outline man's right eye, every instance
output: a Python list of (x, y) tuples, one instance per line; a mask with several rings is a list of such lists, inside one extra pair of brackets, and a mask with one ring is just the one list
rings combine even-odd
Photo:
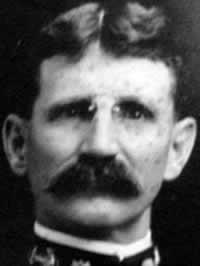
[(87, 120), (91, 120), (93, 117), (96, 110), (95, 106), (90, 102), (92, 101), (84, 100), (79, 100), (81, 101), (76, 101), (74, 102), (61, 104), (53, 107), (50, 111), (48, 116), (48, 120), (51, 121), (55, 121), (63, 119), (72, 119)]

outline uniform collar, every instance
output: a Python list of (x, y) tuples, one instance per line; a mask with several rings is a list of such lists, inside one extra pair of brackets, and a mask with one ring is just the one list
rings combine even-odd
[(151, 231), (149, 230), (145, 236), (145, 237), (133, 243), (129, 244), (118, 244), (109, 242), (92, 240), (88, 239), (82, 238), (54, 230), (51, 229), (44, 226), (38, 222), (35, 222), (34, 227), (34, 232), (36, 236), (44, 240), (67, 247), (79, 249), (85, 251), (108, 256), (117, 256), (120, 261), (121, 261), (128, 257), (135, 256), (140, 253), (152, 247)]

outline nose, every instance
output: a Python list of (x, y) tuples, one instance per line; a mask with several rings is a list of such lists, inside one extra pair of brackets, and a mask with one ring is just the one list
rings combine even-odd
[(86, 153), (99, 154), (97, 155), (108, 156), (114, 156), (116, 155), (118, 151), (118, 147), (116, 139), (116, 135), (117, 135), (115, 131), (112, 119), (111, 114), (104, 112), (99, 113), (97, 112), (89, 127), (82, 146), (82, 151)]

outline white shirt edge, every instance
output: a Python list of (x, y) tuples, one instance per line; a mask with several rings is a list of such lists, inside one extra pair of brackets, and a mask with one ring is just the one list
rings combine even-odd
[(140, 239), (133, 243), (129, 244), (118, 244), (110, 242), (95, 240), (86, 239), (75, 236), (54, 230), (46, 227), (36, 221), (34, 224), (34, 233), (39, 237), (45, 240), (58, 244), (64, 245), (73, 248), (77, 248), (89, 252), (93, 252), (97, 254), (102, 254), (110, 256), (117, 256), (121, 260), (128, 257), (136, 255), (141, 252), (151, 247), (152, 243), (151, 231), (149, 230), (144, 238)]

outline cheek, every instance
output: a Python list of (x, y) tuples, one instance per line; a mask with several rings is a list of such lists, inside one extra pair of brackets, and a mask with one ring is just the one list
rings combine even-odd
[(159, 130), (153, 131), (148, 131), (148, 129), (145, 133), (141, 134), (134, 134), (134, 137), (130, 135), (126, 136), (121, 143), (121, 148), (123, 152), (124, 159), (130, 167), (134, 175), (143, 188), (153, 188), (153, 186), (158, 186), (162, 181), (168, 157), (169, 141), (169, 135), (165, 134)]
[(52, 171), (55, 171), (59, 166), (68, 161), (76, 159), (78, 153), (79, 147), (79, 136), (76, 134), (72, 134), (72, 132), (66, 132), (63, 130), (51, 130), (44, 128), (42, 129), (38, 127), (38, 130), (32, 130), (29, 136), (28, 141), (27, 149), (28, 171), (28, 175), (33, 186), (34, 190), (40, 187), (44, 186), (47, 181), (48, 177)]
[(164, 175), (167, 163), (168, 154), (167, 147), (153, 145), (153, 143), (149, 144), (149, 149), (145, 149), (145, 151), (141, 149), (139, 154), (139, 151), (135, 160), (132, 156), (132, 161), (134, 165), (133, 169), (135, 171), (137, 180), (140, 185), (144, 198), (152, 200), (156, 197), (160, 189), (163, 182)]
[(143, 174), (143, 180), (144, 184), (148, 187), (150, 187), (155, 184), (162, 182), (164, 175), (165, 170), (167, 163), (168, 155), (168, 151), (167, 147), (157, 147), (157, 150), (155, 146), (154, 148), (156, 149), (151, 148), (150, 152), (147, 152), (145, 157), (141, 158), (141, 163), (139, 166), (141, 170), (142, 168)]
[(48, 158), (57, 158), (58, 160), (64, 158), (73, 153), (76, 151), (78, 146), (79, 146), (80, 138), (79, 134), (77, 133), (78, 131), (73, 128), (65, 127), (67, 128), (60, 128), (55, 126), (50, 128), (46, 127), (40, 128), (38, 126), (38, 129), (32, 131), (30, 136), (29, 141), (30, 150), (36, 154), (39, 154)]
[(141, 147), (141, 153), (140, 151), (135, 159), (137, 162), (136, 168), (143, 173), (143, 178), (145, 183), (150, 184), (151, 184), (152, 181), (157, 180), (162, 180), (167, 161), (168, 153), (167, 147), (152, 145), (148, 146), (147, 144), (147, 149), (143, 150), (143, 153)]

